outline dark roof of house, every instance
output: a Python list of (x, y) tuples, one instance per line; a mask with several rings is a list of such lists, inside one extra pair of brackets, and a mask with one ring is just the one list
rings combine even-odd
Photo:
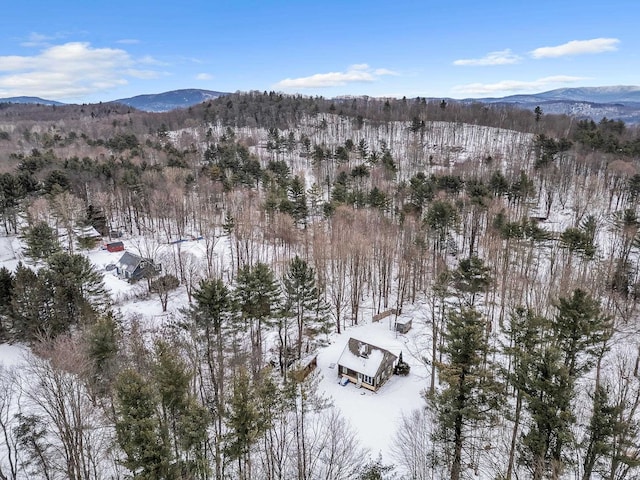
[(128, 271), (132, 274), (134, 272), (142, 261), (143, 260), (140, 256), (133, 254), (129, 252), (125, 252), (119, 259), (117, 264), (118, 268)]
[(394, 362), (398, 357), (385, 349), (354, 338), (350, 338), (347, 343), (337, 363), (354, 371), (373, 377), (377, 376), (381, 371), (384, 365)]

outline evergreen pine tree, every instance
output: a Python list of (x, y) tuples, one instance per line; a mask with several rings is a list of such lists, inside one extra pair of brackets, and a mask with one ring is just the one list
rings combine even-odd
[[(175, 346), (159, 339), (155, 345), (155, 358), (152, 374), (153, 385), (157, 391), (160, 409), (160, 430), (164, 438), (164, 442), (173, 453), (175, 463), (172, 467), (172, 471), (175, 476), (182, 478), (191, 476), (206, 469), (201, 460), (204, 456), (203, 448), (207, 435), (207, 427), (209, 423), (208, 411), (195, 401), (191, 392), (191, 375), (185, 363), (176, 351)], [(198, 424), (194, 422), (195, 417), (199, 419)]]
[(509, 324), (505, 331), (510, 342), (502, 347), (509, 360), (510, 369), (505, 371), (505, 376), (508, 382), (514, 388), (516, 399), (515, 410), (513, 416), (513, 428), (511, 438), (511, 444), (509, 452), (509, 457), (505, 479), (510, 480), (514, 469), (516, 448), (518, 443), (522, 412), (526, 388), (529, 381), (531, 356), (533, 352), (537, 351), (545, 341), (543, 337), (545, 332), (549, 330), (550, 321), (544, 317), (538, 315), (532, 310), (518, 307), (511, 314)]
[(379, 455), (377, 459), (371, 462), (364, 466), (358, 474), (357, 480), (383, 480), (390, 479), (396, 477), (391, 475), (393, 473), (394, 467), (393, 465), (385, 465), (382, 461), (381, 455)]
[(98, 319), (94, 325), (91, 325), (85, 334), (87, 353), (90, 363), (90, 384), (92, 389), (96, 395), (106, 395), (110, 393), (117, 373), (117, 369), (120, 338), (120, 330), (115, 318), (110, 312)]
[(6, 313), (10, 305), (12, 293), (14, 278), (13, 273), (3, 266), (0, 269), (0, 314)]
[(40, 335), (46, 333), (47, 325), (47, 320), (50, 316), (51, 305), (53, 301), (53, 292), (40, 282), (37, 274), (29, 268), (19, 263), (16, 269), (11, 299), (11, 316), (12, 324), (10, 329), (17, 340), (30, 342)]
[(15, 176), (10, 173), (2, 173), (0, 176), (0, 217), (3, 221), (5, 232), (8, 236), (9, 232), (17, 233), (18, 217), (20, 200), (24, 197), (25, 191), (20, 182), (18, 176)]
[(284, 291), (284, 315), (294, 317), (297, 328), (296, 352), (297, 358), (301, 358), (304, 333), (306, 328), (314, 326), (318, 327), (327, 322), (327, 312), (328, 308), (318, 290), (316, 282), (315, 271), (307, 262), (297, 256), (290, 262), (289, 268), (283, 279)]
[(587, 431), (587, 436), (585, 442), (585, 451), (583, 463), (583, 471), (582, 480), (590, 480), (596, 466), (601, 462), (602, 458), (611, 455), (613, 448), (613, 444), (612, 440), (618, 426), (618, 420), (620, 412), (620, 407), (612, 404), (609, 399), (607, 389), (600, 385), (596, 385), (595, 391), (593, 395), (593, 410)]
[(281, 312), (281, 293), (280, 288), (270, 267), (263, 263), (257, 263), (254, 267), (246, 266), (240, 269), (237, 276), (235, 296), (242, 318), (249, 330), (252, 343), (252, 364), (255, 372), (261, 368), (263, 359), (262, 342), (262, 333), (263, 327), (271, 325), (273, 321)]
[(250, 448), (259, 439), (261, 418), (255, 393), (248, 372), (241, 370), (234, 377), (232, 394), (228, 402), (227, 423), (229, 430), (225, 443), (225, 454), (231, 460), (237, 461), (238, 469), (237, 476), (238, 480), (251, 480), (251, 469)]
[(11, 307), (12, 294), (14, 283), (14, 275), (5, 267), (1, 267), (0, 270), (0, 341), (6, 341), (8, 333), (9, 323), (7, 318), (10, 313)]
[(167, 478), (170, 464), (170, 453), (160, 429), (160, 422), (156, 412), (156, 399), (151, 385), (138, 373), (133, 370), (129, 369), (120, 373), (115, 386), (116, 396), (115, 408), (116, 420), (115, 426), (118, 444), (126, 456), (121, 463), (134, 474), (134, 478), (138, 478), (142, 480), (153, 480)]
[(307, 195), (309, 199), (310, 207), (310, 214), (313, 216), (318, 216), (321, 214), (322, 200), (322, 192), (320, 186), (315, 181), (307, 191)]
[(292, 406), (291, 399), (286, 396), (267, 369), (256, 375), (251, 375), (243, 367), (234, 374), (233, 387), (226, 412), (227, 434), (225, 438), (225, 451), (228, 459), (237, 462), (237, 470), (233, 478), (241, 480), (251, 480), (258, 477), (253, 474), (252, 459), (252, 450), (256, 443), (261, 440), (272, 427), (276, 418), (283, 415)]
[(288, 189), (288, 194), (291, 205), (291, 214), (294, 220), (297, 225), (306, 225), (307, 218), (309, 213), (304, 183), (297, 175), (290, 182)]
[(459, 218), (456, 207), (450, 202), (446, 200), (436, 200), (431, 203), (425, 216), (424, 221), (429, 229), (433, 231), (435, 235), (434, 250), (434, 259), (437, 252), (443, 251), (446, 246), (447, 237), (450, 231), (455, 225)]
[[(531, 419), (530, 429), (523, 436), (523, 461), (530, 469), (534, 480), (542, 479), (549, 471), (554, 479), (560, 476), (567, 462), (567, 447), (573, 440), (572, 426), (576, 423), (572, 405), (578, 378), (594, 365), (594, 359), (602, 351), (611, 333), (610, 319), (601, 313), (599, 303), (583, 290), (577, 289), (568, 297), (562, 297), (556, 303), (557, 313), (543, 332), (537, 346), (529, 345), (522, 380), (524, 397)], [(590, 431), (593, 442), (590, 452), (588, 447), (585, 467), (597, 460), (596, 447), (601, 435), (607, 438), (608, 434), (598, 428), (598, 432)], [(602, 397), (598, 397), (599, 404), (594, 400), (594, 423), (599, 424), (609, 407)]]
[(49, 317), (44, 319), (47, 333), (52, 336), (65, 332), (71, 325), (92, 324), (97, 318), (99, 313), (105, 312), (109, 302), (107, 294), (104, 286), (102, 274), (96, 271), (85, 255), (56, 252), (48, 258), (48, 267), (41, 270), (38, 274), (39, 283), (51, 289), (53, 301)]
[(459, 312), (453, 311), (449, 312), (446, 331), (442, 348), (445, 360), (438, 365), (444, 389), (432, 399), (432, 404), (435, 408), (440, 432), (451, 465), (450, 476), (451, 480), (460, 480), (462, 473), (464, 448), (471, 432), (469, 428), (471, 423), (482, 424), (491, 418), (491, 413), (496, 408), (497, 384), (492, 375), (492, 367), (485, 362), (489, 348), (485, 335), (486, 321), (475, 309), (464, 308)]
[(22, 457), (21, 466), (25, 469), (25, 473), (47, 480), (53, 480), (54, 447), (47, 438), (47, 424), (41, 416), (34, 414), (25, 414), (18, 412), (15, 416), (17, 424), (13, 429), (17, 444), (21, 451)]
[(541, 480), (548, 472), (552, 472), (553, 478), (558, 478), (564, 464), (564, 447), (571, 439), (571, 427), (575, 420), (571, 407), (571, 400), (573, 396), (573, 385), (566, 366), (564, 365), (562, 352), (549, 343), (531, 352), (528, 358), (526, 380), (523, 389), (528, 411), (531, 417), (531, 425), (522, 438), (522, 462), (529, 468), (533, 480)]
[(555, 304), (558, 311), (552, 326), (557, 346), (563, 353), (569, 376), (575, 378), (593, 365), (594, 356), (599, 345), (609, 337), (611, 333), (610, 319), (601, 312), (599, 302), (589, 295), (585, 290), (575, 289), (569, 297), (561, 297)]
[(230, 363), (225, 354), (225, 348), (231, 342), (227, 337), (233, 330), (234, 325), (235, 305), (230, 291), (221, 279), (207, 279), (201, 281), (193, 295), (194, 301), (189, 311), (189, 316), (192, 322), (197, 344), (204, 351), (204, 361), (206, 366), (202, 372), (202, 383), (211, 387), (204, 390), (205, 394), (204, 400), (212, 417), (211, 421), (213, 425), (213, 449), (215, 473), (215, 478), (221, 478), (223, 467), (222, 443), (223, 429), (222, 417), (226, 407), (226, 401), (225, 394), (226, 390), (225, 371)]
[(472, 308), (475, 306), (478, 295), (487, 289), (491, 282), (490, 269), (484, 265), (483, 259), (473, 256), (460, 261), (457, 269), (452, 272), (451, 277), (454, 289), (455, 289), (465, 306)]
[(55, 231), (45, 222), (41, 221), (26, 229), (24, 233), (24, 239), (26, 244), (25, 255), (36, 260), (45, 260), (54, 253), (60, 251), (61, 248)]

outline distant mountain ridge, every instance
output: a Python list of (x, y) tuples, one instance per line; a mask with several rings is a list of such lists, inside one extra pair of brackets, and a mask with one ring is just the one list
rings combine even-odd
[(640, 124), (640, 86), (606, 86), (604, 87), (586, 87), (557, 89), (535, 94), (522, 94), (496, 98), (463, 99), (462, 102), (475, 102), (495, 104), (515, 105), (521, 108), (532, 110), (539, 105), (544, 113), (555, 114), (564, 114), (581, 118), (589, 118), (597, 121), (605, 117), (612, 119), (619, 119), (631, 124)]
[[(452, 101), (467, 103), (476, 102), (499, 105), (511, 105), (525, 109), (532, 110), (539, 105), (545, 114), (564, 114), (581, 118), (587, 118), (598, 121), (604, 117), (622, 120), (630, 124), (640, 124), (640, 86), (605, 86), (596, 87), (562, 88), (534, 94), (522, 94), (503, 97), (487, 98), (448, 99)], [(224, 92), (199, 89), (181, 89), (155, 94), (147, 94), (105, 102), (123, 104), (143, 111), (154, 112), (163, 112), (181, 108), (185, 108), (229, 94)], [(34, 97), (25, 97), (0, 98), (0, 103), (13, 103), (53, 105), (65, 105), (60, 102)]]
[(522, 94), (496, 98), (488, 98), (476, 99), (477, 101), (488, 102), (519, 102), (542, 101), (572, 101), (596, 103), (640, 103), (640, 86), (609, 86), (607, 87), (589, 87), (567, 88), (556, 89), (535, 94)]
[[(117, 103), (129, 106), (143, 111), (154, 112), (163, 112), (181, 108), (185, 108), (228, 94), (223, 92), (199, 89), (181, 89), (155, 94), (147, 94), (105, 102), (106, 103)], [(34, 97), (21, 96), (19, 97), (0, 98), (0, 103), (29, 104), (53, 105), (60, 106), (66, 103)]]
[(64, 105), (64, 103), (56, 101), (43, 99), (39, 97), (27, 96), (19, 96), (17, 97), (0, 98), (0, 103), (30, 104), (53, 105)]
[(170, 111), (179, 108), (184, 108), (226, 95), (228, 93), (222, 92), (198, 89), (183, 89), (155, 94), (147, 94), (121, 99), (115, 100), (109, 103), (119, 103), (127, 105), (143, 111), (158, 112)]

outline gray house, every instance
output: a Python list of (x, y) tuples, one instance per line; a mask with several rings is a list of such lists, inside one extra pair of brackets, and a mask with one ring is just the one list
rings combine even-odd
[(360, 387), (363, 387), (376, 392), (393, 374), (397, 356), (387, 350), (350, 337), (337, 363), (338, 367), (338, 374), (341, 379), (346, 379)]
[(150, 259), (145, 259), (129, 252), (125, 252), (116, 264), (116, 273), (119, 278), (125, 279), (130, 282), (134, 282), (143, 278), (148, 278), (157, 275), (161, 270), (161, 265), (157, 265)]

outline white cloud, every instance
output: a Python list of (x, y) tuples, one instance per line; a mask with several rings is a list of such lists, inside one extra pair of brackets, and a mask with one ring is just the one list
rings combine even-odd
[(380, 69), (378, 69), (374, 70), (374, 74), (378, 76), (387, 75), (395, 76), (399, 76), (399, 73), (388, 69), (382, 68)]
[(617, 45), (621, 40), (614, 38), (596, 38), (588, 40), (574, 40), (561, 45), (549, 47), (540, 47), (530, 52), (531, 56), (536, 59), (543, 58), (549, 58), (587, 54), (592, 54), (617, 50)]
[(129, 77), (146, 79), (165, 74), (148, 68), (141, 69), (137, 66), (153, 64), (148, 57), (136, 61), (126, 50), (109, 48), (94, 48), (87, 42), (71, 42), (44, 48), (34, 56), (0, 56), (0, 97), (28, 95), (54, 99), (60, 99), (84, 96), (127, 84)]
[(345, 72), (339, 72), (319, 73), (307, 77), (289, 78), (282, 80), (274, 85), (274, 88), (291, 89), (321, 88), (341, 86), (351, 83), (368, 83), (376, 81), (380, 76), (387, 75), (397, 75), (397, 73), (387, 69), (372, 69), (366, 64), (353, 64)]
[(61, 37), (59, 35), (55, 36), (46, 35), (35, 32), (31, 32), (27, 38), (27, 39), (20, 43), (21, 46), (26, 47), (39, 47), (43, 46), (48, 45), (50, 41), (54, 40)]
[(364, 64), (354, 64), (349, 67), (350, 70), (362, 70), (364, 71), (369, 70), (369, 66), (370, 65), (362, 63)]
[(580, 77), (561, 75), (545, 77), (531, 81), (505, 80), (499, 82), (486, 84), (480, 83), (475, 83), (456, 86), (452, 89), (454, 93), (469, 95), (486, 95), (523, 92), (528, 91), (539, 91), (543, 89), (558, 88), (563, 85), (574, 83), (585, 79), (584, 77)]
[(138, 59), (137, 62), (141, 64), (159, 66), (168, 66), (169, 64), (161, 61), (151, 56), (147, 55)]
[(181, 62), (199, 64), (203, 64), (206, 62), (198, 58), (192, 57), (178, 56), (177, 59)]
[(202, 81), (206, 81), (211, 80), (214, 78), (213, 75), (206, 73), (200, 73), (195, 76), (196, 80)]
[(509, 49), (504, 49), (506, 50), (491, 52), (481, 58), (473, 59), (462, 59), (456, 60), (452, 63), (457, 66), (491, 66), (513, 64), (518, 63), (521, 59), (521, 57), (515, 54)]

